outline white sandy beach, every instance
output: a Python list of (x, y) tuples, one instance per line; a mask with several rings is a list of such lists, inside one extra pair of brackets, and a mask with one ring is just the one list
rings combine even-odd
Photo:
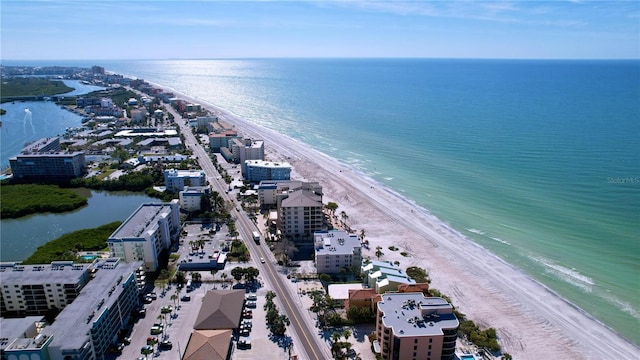
[[(416, 265), (428, 270), (432, 279), (432, 287), (440, 290), (451, 298), (457, 308), (480, 326), (496, 328), (501, 347), (516, 359), (640, 359), (640, 349), (609, 328), (539, 283), (457, 232), (406, 199), (353, 169), (288, 137), (249, 122), (212, 105), (165, 87), (166, 91), (173, 91), (179, 97), (202, 105), (225, 121), (233, 125), (245, 137), (264, 140), (267, 160), (288, 161), (293, 167), (292, 178), (319, 182), (324, 190), (323, 203), (333, 201), (339, 205), (338, 212), (345, 211), (348, 216), (347, 224), (359, 233), (363, 228), (371, 246), (363, 254), (374, 259), (375, 246), (381, 246), (384, 253), (380, 260), (400, 261), (401, 268)], [(390, 244), (398, 247), (399, 251), (389, 251)], [(401, 256), (402, 251), (409, 253), (409, 257)]]

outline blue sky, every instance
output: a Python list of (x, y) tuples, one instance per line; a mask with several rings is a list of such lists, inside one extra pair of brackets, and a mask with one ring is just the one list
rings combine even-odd
[(0, 0), (0, 59), (8, 60), (239, 58), (244, 57), (401, 57), (454, 58), (640, 58), (640, 1), (311, 1), (142, 1), (91, 1), (87, 0), (17, 1)]

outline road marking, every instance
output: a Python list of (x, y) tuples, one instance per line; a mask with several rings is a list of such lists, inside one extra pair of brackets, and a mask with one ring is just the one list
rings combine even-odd
[[(315, 348), (307, 336), (306, 331), (301, 331), (303, 336), (307, 342), (316, 359), (321, 359), (318, 355), (315, 350)], [(292, 310), (293, 308), (289, 302), (286, 296), (283, 296), (284, 299), (292, 314), (295, 319), (295, 320), (300, 328), (303, 329), (303, 327), (300, 322), (296, 315), (296, 313)], [(275, 276), (273, 271), (270, 266), (267, 266), (267, 268), (276, 282), (276, 285), (283, 294), (284, 292), (279, 282), (279, 280), (274, 278), (279, 275), (276, 274)]]

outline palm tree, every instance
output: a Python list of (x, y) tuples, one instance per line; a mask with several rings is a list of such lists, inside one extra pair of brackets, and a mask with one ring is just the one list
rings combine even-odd
[(346, 227), (346, 220), (349, 218), (345, 211), (341, 211), (340, 215), (341, 217), (343, 226)]
[(345, 339), (347, 342), (348, 340), (351, 335), (351, 331), (349, 329), (345, 329), (342, 334), (342, 335)]
[(331, 336), (333, 343), (337, 343), (341, 337), (343, 335), (338, 332), (333, 332)]
[(361, 229), (360, 234), (361, 240), (364, 241), (365, 237), (365, 230), (363, 229)]
[(173, 300), (174, 304), (174, 306), (176, 306), (177, 308), (176, 300), (179, 298), (177, 294), (172, 294), (174, 295), (171, 295), (170, 299)]
[(223, 280), (223, 285), (227, 283), (226, 282), (227, 275), (224, 271), (221, 275), (221, 277)]
[(382, 248), (381, 246), (377, 246), (376, 249), (375, 255), (378, 259), (378, 261), (380, 257), (384, 254), (381, 250)]

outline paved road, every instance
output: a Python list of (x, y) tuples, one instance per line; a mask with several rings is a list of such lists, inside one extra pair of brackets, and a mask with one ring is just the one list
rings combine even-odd
[[(290, 320), (298, 342), (294, 344), (294, 351), (303, 359), (319, 359), (331, 358), (329, 350), (323, 342), (314, 334), (315, 330), (308, 315), (302, 312), (307, 311), (296, 303), (297, 294), (290, 292), (290, 288), (284, 285), (282, 277), (278, 274), (277, 267), (271, 253), (263, 242), (259, 246), (252, 241), (252, 232), (258, 230), (255, 224), (247, 217), (246, 213), (236, 210), (236, 206), (229, 212), (236, 220), (236, 226), (240, 236), (244, 239), (253, 259), (263, 258), (268, 260), (263, 264), (256, 260), (255, 262), (267, 286), (275, 292), (283, 307), (283, 311)], [(190, 127), (170, 105), (165, 104), (166, 109), (173, 115), (174, 119), (185, 139), (185, 146), (193, 152), (214, 190), (219, 192), (225, 200), (235, 203), (235, 199), (226, 193), (227, 185), (220, 177), (207, 152), (193, 134)]]

